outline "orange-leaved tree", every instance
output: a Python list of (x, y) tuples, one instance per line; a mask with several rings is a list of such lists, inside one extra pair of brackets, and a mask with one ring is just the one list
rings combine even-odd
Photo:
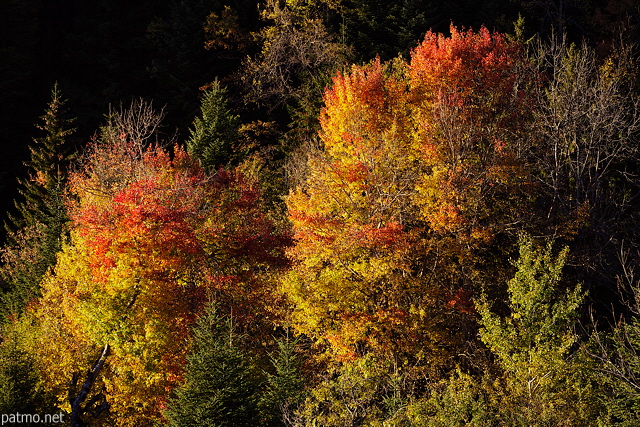
[[(527, 150), (527, 127), (530, 123), (535, 104), (534, 92), (530, 90), (536, 82), (522, 44), (499, 33), (490, 33), (484, 26), (477, 34), (471, 30), (461, 31), (452, 25), (450, 37), (428, 32), (424, 40), (412, 53), (409, 69), (413, 115), (416, 125), (416, 144), (427, 172), (421, 179), (415, 201), (421, 208), (423, 216), (434, 230), (455, 232), (458, 238), (466, 238), (471, 241), (490, 239), (494, 233), (519, 227), (526, 218), (527, 209), (520, 206), (526, 201), (529, 185), (522, 159)], [(513, 210), (514, 205), (520, 205), (519, 209)]]
[(351, 73), (335, 77), (332, 88), (325, 92), (325, 105), (321, 117), (323, 152), (309, 158), (309, 174), (302, 186), (293, 190), (287, 200), (289, 215), (294, 227), (296, 244), (289, 253), (296, 264), (283, 282), (283, 289), (294, 305), (293, 319), (299, 331), (327, 339), (343, 358), (354, 352), (354, 342), (389, 350), (397, 343), (393, 331), (398, 325), (407, 326), (414, 315), (409, 312), (420, 307), (422, 296), (411, 302), (407, 295), (418, 296), (416, 279), (412, 274), (412, 250), (416, 244), (416, 233), (407, 224), (413, 214), (410, 202), (417, 174), (413, 167), (409, 115), (402, 81), (390, 76), (378, 60), (369, 66), (352, 68)]
[[(190, 326), (207, 298), (216, 298), (225, 310), (232, 310), (237, 322), (254, 328), (270, 309), (271, 291), (264, 274), (282, 260), (282, 246), (286, 239), (278, 234), (262, 210), (257, 186), (236, 172), (221, 170), (210, 176), (179, 147), (172, 147), (172, 153), (158, 145), (143, 146), (122, 134), (91, 147), (82, 168), (71, 177), (72, 211), (71, 241), (63, 249), (54, 272), (43, 283), (43, 297), (33, 308), (43, 342), (36, 351), (49, 389), (64, 402), (71, 373), (85, 371), (105, 347), (109, 351), (101, 374), (93, 389), (97, 401), (109, 403), (111, 416), (105, 424), (141, 425), (161, 417), (161, 410), (169, 392), (181, 379)], [(50, 337), (58, 338), (53, 346), (49, 341)]]
[(432, 367), (445, 360), (447, 353), (465, 340), (463, 327), (473, 316), (470, 294), (478, 277), (477, 258), (499, 236), (518, 228), (526, 209), (521, 205), (514, 214), (515, 204), (527, 202), (528, 178), (521, 157), (524, 145), (522, 135), (528, 121), (527, 94), (526, 62), (519, 43), (483, 29), (478, 33), (451, 28), (451, 37), (428, 33), (423, 43), (413, 51), (410, 63), (398, 60), (382, 65), (379, 60), (336, 76), (324, 96), (325, 105), (320, 116), (322, 148), (308, 157), (308, 174), (286, 199), (296, 241), (288, 254), (295, 264), (282, 283), (282, 289), (293, 305), (293, 321), (299, 331), (326, 343), (340, 359), (364, 353), (404, 355), (418, 364), (428, 358)]

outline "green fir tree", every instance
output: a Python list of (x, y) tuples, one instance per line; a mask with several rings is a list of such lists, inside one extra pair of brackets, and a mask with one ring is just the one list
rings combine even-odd
[(302, 361), (296, 351), (298, 340), (287, 337), (277, 341), (278, 349), (270, 358), (275, 371), (273, 374), (267, 374), (266, 391), (261, 395), (259, 406), (262, 414), (263, 426), (285, 426), (285, 419), (290, 418), (295, 409), (299, 405), (303, 398), (304, 381), (301, 370)]
[(241, 346), (242, 336), (236, 333), (231, 318), (220, 315), (215, 304), (211, 304), (206, 309), (204, 314), (197, 322), (193, 331), (193, 341), (187, 358), (185, 383), (176, 390), (168, 405), (165, 415), (171, 427), (200, 426), (238, 427), (259, 425), (257, 406), (258, 401), (257, 394), (260, 383), (258, 373), (249, 354)]
[(7, 241), (0, 252), (2, 261), (0, 268), (0, 278), (3, 282), (2, 307), (5, 314), (19, 314), (29, 300), (39, 295), (39, 284), (46, 272), (56, 261), (56, 254), (60, 251), (65, 234), (68, 218), (64, 199), (64, 195), (69, 165), (72, 159), (69, 138), (74, 131), (71, 126), (72, 120), (65, 117), (64, 100), (56, 83), (52, 90), (51, 100), (37, 128), (44, 132), (44, 136), (35, 139), (30, 149), (30, 160), (24, 164), (29, 168), (29, 179), (19, 180), (21, 200), (15, 202), (19, 215), (11, 217), (11, 224), (7, 225)]
[(197, 158), (205, 169), (210, 172), (215, 171), (217, 167), (228, 164), (234, 157), (233, 146), (238, 136), (239, 118), (233, 114), (228, 105), (227, 91), (216, 78), (201, 100), (200, 114), (194, 121), (190, 137), (186, 144), (188, 152)]

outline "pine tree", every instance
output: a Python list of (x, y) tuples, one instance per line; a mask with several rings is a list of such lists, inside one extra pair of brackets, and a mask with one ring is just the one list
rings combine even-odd
[(212, 171), (219, 166), (228, 164), (233, 158), (232, 146), (237, 136), (239, 121), (238, 116), (234, 115), (228, 105), (227, 96), (227, 91), (216, 79), (205, 93), (201, 103), (201, 113), (194, 121), (190, 137), (186, 144), (188, 152), (197, 158), (205, 170)]
[(266, 390), (260, 397), (261, 418), (265, 426), (282, 426), (287, 418), (291, 416), (294, 409), (302, 401), (304, 382), (301, 370), (301, 361), (296, 351), (298, 340), (287, 337), (277, 341), (278, 349), (271, 357), (271, 362), (275, 370), (275, 374), (267, 374), (267, 381)]
[(30, 169), (30, 176), (28, 180), (19, 180), (21, 187), (20, 193), (26, 200), (22, 202), (16, 202), (16, 206), (21, 215), (20, 219), (13, 221), (19, 226), (28, 226), (38, 222), (52, 225), (64, 222), (66, 218), (61, 196), (67, 176), (67, 169), (71, 160), (69, 138), (75, 131), (71, 126), (73, 119), (66, 118), (66, 111), (64, 107), (66, 101), (63, 97), (57, 83), (53, 87), (50, 101), (44, 115), (40, 117), (42, 123), (35, 126), (46, 134), (42, 137), (34, 139), (34, 143), (30, 148), (30, 160), (24, 163)]
[(240, 347), (242, 337), (235, 331), (231, 318), (220, 315), (215, 304), (210, 304), (196, 324), (193, 331), (193, 342), (187, 358), (186, 373), (186, 382), (175, 391), (174, 397), (170, 400), (165, 414), (171, 427), (188, 426), (228, 426), (238, 427), (259, 425), (257, 409), (257, 391), (259, 383), (256, 370), (248, 353)]
[[(34, 139), (34, 144), (30, 147), (31, 157), (25, 164), (29, 169), (29, 179), (19, 180), (21, 201), (15, 203), (19, 215), (11, 217), (11, 224), (7, 226), (7, 242), (1, 251), (2, 263), (0, 274), (5, 286), (5, 293), (2, 297), (3, 311), (15, 314), (21, 312), (27, 301), (39, 294), (39, 283), (49, 267), (55, 264), (56, 254), (60, 251), (68, 219), (63, 196), (67, 177), (67, 170), (71, 160), (69, 137), (75, 130), (71, 126), (72, 120), (65, 118), (64, 100), (56, 83), (52, 89), (51, 100), (37, 128), (45, 133), (42, 137)], [(29, 252), (28, 263), (26, 256)]]

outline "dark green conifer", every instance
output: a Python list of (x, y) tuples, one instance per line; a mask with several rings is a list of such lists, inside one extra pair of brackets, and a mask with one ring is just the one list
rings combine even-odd
[(188, 152), (196, 157), (207, 171), (213, 171), (219, 166), (228, 164), (234, 156), (232, 149), (238, 134), (239, 120), (238, 116), (233, 114), (228, 105), (227, 91), (216, 79), (205, 93), (201, 102), (200, 115), (194, 121), (190, 137), (186, 144)]
[(185, 382), (182, 386), (178, 387), (169, 402), (165, 414), (171, 427), (195, 426), (203, 426), (236, 427), (260, 425), (257, 409), (257, 395), (259, 383), (257, 371), (250, 356), (241, 346), (242, 336), (237, 334), (230, 318), (220, 315), (215, 304), (211, 304), (206, 309), (204, 314), (197, 322), (193, 331), (193, 341), (187, 359)]
[(301, 361), (296, 350), (298, 340), (287, 337), (277, 341), (278, 349), (271, 357), (271, 362), (275, 370), (274, 374), (267, 374), (266, 390), (260, 397), (261, 418), (264, 426), (285, 426), (284, 420), (292, 414), (303, 398), (304, 381), (301, 369)]
[(2, 307), (5, 314), (11, 313), (16, 314), (20, 312), (28, 301), (39, 294), (39, 284), (46, 271), (56, 262), (56, 254), (61, 248), (68, 219), (63, 195), (67, 178), (68, 169), (71, 159), (69, 137), (75, 130), (71, 127), (72, 120), (65, 119), (64, 100), (56, 83), (52, 90), (51, 100), (37, 128), (44, 132), (44, 136), (34, 139), (34, 144), (30, 147), (31, 157), (25, 164), (29, 169), (29, 179), (19, 180), (21, 200), (14, 202), (19, 214), (10, 218), (10, 224), (6, 225), (7, 233), (7, 241), (1, 251), (2, 264), (0, 268), (0, 278), (3, 282)]

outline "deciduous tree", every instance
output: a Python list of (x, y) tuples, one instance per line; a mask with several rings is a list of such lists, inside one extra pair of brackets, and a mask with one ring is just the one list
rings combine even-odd
[(527, 66), (520, 44), (488, 31), (460, 31), (452, 27), (452, 37), (428, 33), (424, 41), (413, 53), (410, 63), (399, 60), (384, 65), (378, 60), (335, 77), (324, 98), (325, 105), (320, 116), (322, 149), (308, 159), (308, 175), (286, 200), (297, 243), (288, 253), (296, 264), (283, 283), (283, 289), (294, 306), (293, 318), (298, 330), (329, 343), (343, 358), (372, 351), (403, 352), (434, 364), (451, 348), (475, 335), (467, 322), (474, 315), (470, 298), (480, 276), (503, 276), (503, 269), (496, 263), (480, 267), (484, 255), (504, 249), (495, 243), (509, 241), (528, 213), (528, 177), (520, 154), (522, 129), (529, 118), (525, 105), (530, 98), (525, 90), (528, 81), (521, 73)]
[(520, 255), (516, 263), (517, 272), (508, 284), (509, 299), (508, 304), (509, 314), (503, 316), (495, 313), (486, 298), (479, 301), (477, 305), (481, 325), (480, 336), (482, 340), (497, 357), (497, 362), (504, 371), (505, 389), (498, 409), (501, 419), (508, 424), (521, 425), (572, 425), (581, 424), (590, 419), (594, 404), (589, 395), (581, 392), (586, 383), (587, 373), (578, 363), (578, 354), (575, 349), (578, 338), (576, 330), (578, 310), (584, 299), (584, 294), (579, 285), (568, 289), (562, 286), (562, 272), (569, 248), (565, 248), (555, 255), (550, 242), (544, 247), (537, 247), (531, 238), (523, 237), (520, 242)]
[[(190, 327), (206, 296), (216, 296), (224, 310), (231, 311), (245, 330), (257, 331), (270, 320), (273, 299), (268, 277), (274, 266), (282, 262), (281, 251), (286, 237), (277, 234), (261, 208), (258, 187), (237, 173), (220, 170), (211, 177), (182, 148), (174, 147), (171, 154), (157, 144), (145, 142), (154, 123), (138, 116), (147, 110), (143, 108), (124, 122), (130, 126), (108, 128), (102, 141), (95, 141), (88, 151), (83, 166), (70, 178), (73, 196), (71, 240), (61, 254), (54, 273), (43, 282), (44, 296), (34, 308), (39, 323), (40, 339), (48, 343), (36, 349), (48, 388), (64, 402), (69, 373), (83, 371), (92, 365), (105, 346), (111, 348), (101, 375), (94, 385), (95, 394), (102, 390), (111, 408), (112, 422), (122, 425), (134, 425), (161, 417), (160, 409), (169, 391), (180, 381)], [(49, 344), (50, 336), (58, 339), (54, 345)], [(124, 117), (116, 117), (113, 123), (121, 123)]]

